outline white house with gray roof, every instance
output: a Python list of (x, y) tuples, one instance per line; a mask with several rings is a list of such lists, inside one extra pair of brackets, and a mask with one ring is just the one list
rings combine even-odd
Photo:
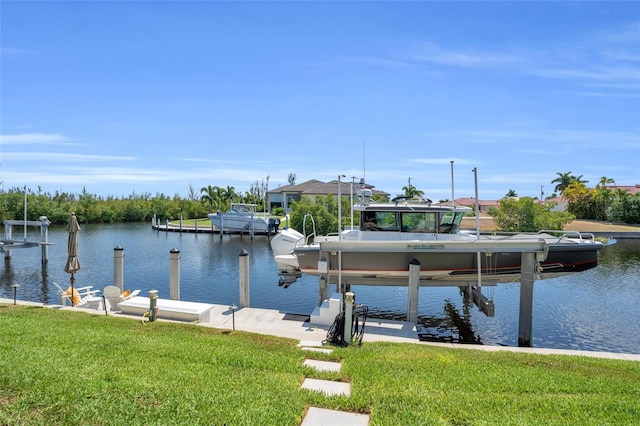
[[(324, 196), (331, 195), (337, 197), (338, 193), (338, 180), (333, 180), (327, 183), (313, 179), (300, 184), (286, 185), (271, 190), (267, 192), (267, 196), (269, 211), (277, 207), (284, 207), (286, 202), (287, 207), (291, 205), (292, 201), (300, 201), (303, 196), (310, 198), (313, 202), (317, 196)], [(366, 184), (362, 185), (358, 184), (353, 184), (353, 191), (354, 196), (357, 189), (364, 187), (372, 190), (372, 196), (390, 197), (388, 193), (374, 189), (373, 185)], [(352, 182), (340, 182), (340, 191), (343, 197), (349, 197), (352, 192)]]

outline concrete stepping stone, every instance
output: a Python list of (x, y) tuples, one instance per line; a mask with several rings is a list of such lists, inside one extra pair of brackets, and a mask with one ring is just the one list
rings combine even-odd
[(296, 345), (299, 347), (322, 347), (324, 346), (322, 341), (310, 340), (302, 340)]
[(325, 348), (322, 341), (301, 340), (297, 345), (299, 347), (303, 350), (308, 351), (324, 353), (332, 353), (333, 349)]
[(370, 420), (369, 415), (365, 414), (345, 412), (314, 407), (310, 407), (307, 412), (300, 426), (367, 426)]
[(304, 361), (303, 365), (313, 368), (319, 371), (328, 371), (339, 372), (341, 368), (341, 362), (334, 362), (315, 360), (308, 359)]
[(301, 349), (305, 351), (316, 352), (328, 354), (332, 353), (333, 351), (332, 349), (313, 347), (302, 347)]
[(351, 388), (349, 383), (340, 382), (328, 380), (323, 380), (317, 379), (305, 378), (301, 386), (301, 389), (304, 389), (321, 392), (328, 396), (341, 395), (350, 396), (350, 388)]

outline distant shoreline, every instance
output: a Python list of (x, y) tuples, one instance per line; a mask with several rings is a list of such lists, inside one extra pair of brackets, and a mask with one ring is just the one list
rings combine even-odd
[[(640, 233), (640, 225), (614, 224), (614, 223), (599, 221), (578, 219), (580, 220), (575, 220), (566, 225), (564, 230), (571, 231), (592, 232), (596, 233), (605, 232), (635, 232)], [(487, 216), (480, 216), (480, 227), (481, 231), (496, 231), (497, 229), (492, 217)], [(475, 229), (475, 217), (465, 217), (462, 221), (461, 227), (467, 229)]]

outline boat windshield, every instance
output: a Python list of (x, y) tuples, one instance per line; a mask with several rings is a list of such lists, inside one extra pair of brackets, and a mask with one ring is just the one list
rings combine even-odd
[(362, 213), (361, 224), (361, 230), (374, 231), (398, 231), (399, 229), (397, 223), (396, 212), (376, 211), (367, 211)]
[(405, 232), (428, 233), (436, 233), (437, 213), (433, 212), (411, 212), (409, 213), (401, 213), (402, 229)]
[(438, 232), (441, 233), (454, 233), (458, 232), (464, 213), (462, 212), (445, 212), (440, 215), (440, 218)]
[(240, 214), (248, 214), (255, 213), (255, 204), (250, 204), (232, 203), (230, 207), (230, 212), (232, 212)]
[(360, 230), (369, 231), (397, 231), (417, 233), (455, 233), (459, 230), (461, 221), (464, 213), (460, 212), (404, 212), (382, 211), (366, 211), (362, 213)]

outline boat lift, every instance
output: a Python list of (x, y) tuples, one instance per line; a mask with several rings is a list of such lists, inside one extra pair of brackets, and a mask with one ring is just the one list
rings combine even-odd
[[(46, 216), (41, 216), (38, 221), (16, 220), (5, 220), (3, 223), (5, 228), (4, 239), (0, 241), (0, 252), (4, 253), (5, 260), (9, 260), (12, 254), (12, 250), (17, 249), (28, 248), (40, 246), (42, 254), (42, 265), (48, 264), (48, 246), (52, 244), (48, 242), (48, 229), (50, 222)], [(40, 227), (40, 240), (32, 242), (27, 241), (27, 226)], [(24, 230), (24, 236), (22, 241), (13, 239), (13, 226), (23, 226)]]
[[(48, 264), (48, 246), (52, 244), (48, 242), (48, 228), (51, 223), (46, 216), (41, 216), (38, 221), (27, 221), (27, 193), (25, 185), (24, 200), (24, 220), (6, 220), (3, 222), (5, 229), (4, 237), (0, 242), (0, 252), (3, 253), (6, 261), (11, 259), (12, 250), (16, 249), (36, 247), (40, 245), (42, 256), (42, 265)], [(31, 242), (27, 241), (27, 226), (40, 227), (40, 241)], [(16, 241), (13, 237), (13, 226), (23, 226), (23, 241)]]
[[(549, 247), (543, 239), (522, 241), (488, 240), (460, 241), (439, 241), (432, 243), (421, 243), (394, 241), (380, 243), (378, 249), (385, 252), (424, 252), (475, 253), (489, 255), (496, 252), (506, 252), (521, 253), (520, 304), (518, 346), (531, 347), (532, 328), (533, 286), (540, 262), (546, 259)], [(407, 321), (417, 323), (418, 290), (419, 286), (456, 286), (468, 288), (473, 300), (477, 303), (480, 309), (490, 310), (494, 306), (481, 294), (482, 277), (479, 270), (476, 290), (472, 288), (468, 279), (463, 282), (459, 281), (420, 279), (420, 263), (415, 259), (408, 264), (409, 281), (384, 279), (385, 285), (407, 285), (409, 289), (407, 312)], [(330, 279), (330, 258), (337, 257), (337, 268), (341, 267), (340, 259), (343, 252), (355, 252), (361, 250), (358, 245), (347, 240), (320, 242), (320, 255), (318, 265), (320, 276), (319, 302), (328, 298), (328, 287)], [(343, 294), (347, 289), (340, 270), (338, 270), (338, 289)], [(488, 280), (484, 284), (493, 285), (497, 283)]]

